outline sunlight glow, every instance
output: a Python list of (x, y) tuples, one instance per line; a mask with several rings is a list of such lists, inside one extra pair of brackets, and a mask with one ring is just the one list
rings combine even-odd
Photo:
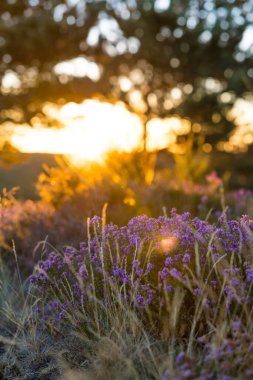
[(23, 152), (29, 152), (61, 154), (68, 155), (74, 163), (82, 163), (86, 161), (102, 161), (105, 153), (112, 150), (125, 151), (130, 151), (140, 146), (142, 131), (142, 126), (139, 118), (135, 115), (127, 111), (125, 107), (119, 104), (113, 105), (106, 103), (100, 103), (94, 100), (87, 100), (81, 104), (69, 103), (59, 109), (46, 104), (44, 111), (58, 119), (64, 124), (64, 128), (45, 128), (39, 125), (32, 128), (25, 126), (19, 127), (15, 133), (11, 138), (11, 143)]
[(247, 150), (248, 145), (253, 143), (253, 123), (252, 119), (253, 109), (253, 99), (239, 99), (235, 102), (235, 106), (229, 114), (229, 118), (235, 122), (236, 127), (234, 133), (230, 137), (228, 142), (220, 142), (220, 149), (229, 152), (236, 150), (239, 151), (243, 151)]
[(176, 135), (173, 131), (173, 127), (175, 127), (177, 123), (177, 118), (169, 118), (162, 120), (163, 119), (154, 118), (148, 122), (147, 127), (147, 134), (148, 138), (147, 143), (147, 148), (149, 151), (165, 149), (171, 144), (176, 143)]
[(165, 238), (160, 242), (160, 248), (163, 253), (166, 253), (170, 251), (176, 247), (177, 241), (176, 237), (172, 236)]
[[(43, 108), (43, 112), (53, 119), (58, 120), (63, 128), (46, 128), (41, 123), (40, 119), (35, 117), (32, 128), (27, 125), (22, 125), (17, 128), (12, 127), (12, 135), (9, 126), (8, 131), (11, 135), (10, 140), (11, 144), (22, 152), (35, 153), (64, 154), (76, 165), (81, 165), (88, 161), (95, 161), (102, 162), (108, 152), (115, 150), (122, 152), (130, 152), (135, 149), (142, 149), (143, 143), (143, 123), (137, 114), (130, 113), (122, 103), (112, 104), (89, 99), (79, 104), (72, 102), (60, 107), (47, 102)], [(147, 124), (147, 137), (146, 146), (148, 151), (167, 149), (172, 153), (183, 154), (182, 146), (176, 144), (177, 135), (188, 134), (191, 128), (197, 133), (201, 130), (201, 126), (195, 123), (191, 126), (191, 121), (174, 116), (166, 119), (153, 118)], [(239, 99), (228, 116), (236, 121), (237, 127), (229, 141), (218, 143), (218, 149), (227, 151), (244, 150), (253, 142), (252, 101)], [(208, 144), (204, 144), (203, 149), (206, 153), (211, 153), (212, 147)]]
[[(43, 112), (51, 118), (57, 120), (62, 126), (62, 128), (47, 128), (43, 125), (38, 117), (33, 117), (33, 127), (26, 125), (22, 125), (17, 128), (14, 128), (10, 139), (11, 144), (22, 152), (31, 153), (39, 153), (62, 154), (66, 156), (76, 165), (81, 165), (88, 161), (103, 161), (107, 153), (114, 150), (121, 152), (130, 152), (135, 149), (142, 149), (143, 145), (143, 125), (140, 117), (136, 114), (129, 112), (122, 103), (112, 104), (89, 99), (79, 104), (71, 102), (61, 106), (56, 106), (51, 103), (46, 103), (43, 108)], [(186, 134), (190, 131), (191, 125), (188, 120), (176, 116), (164, 119), (154, 118), (147, 123), (147, 135), (146, 146), (148, 151), (154, 151), (163, 149), (167, 149), (171, 151), (175, 148), (177, 135)]]

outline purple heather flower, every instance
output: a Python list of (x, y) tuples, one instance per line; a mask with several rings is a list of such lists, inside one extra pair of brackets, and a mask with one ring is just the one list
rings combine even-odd
[(232, 326), (234, 330), (239, 331), (241, 326), (241, 322), (238, 320), (232, 322)]
[(207, 203), (208, 201), (208, 197), (206, 196), (202, 196), (201, 199), (202, 204), (203, 203)]
[(161, 279), (165, 279), (169, 273), (169, 272), (168, 268), (162, 268), (164, 269), (160, 272), (159, 272)]
[(153, 268), (154, 270), (155, 265), (151, 263), (150, 262), (147, 266), (147, 268), (145, 274), (148, 274)]
[(183, 257), (183, 260), (182, 260), (184, 264), (186, 264), (190, 262), (191, 256), (191, 255), (186, 253)]
[(239, 280), (236, 278), (232, 278), (231, 283), (232, 286), (237, 286), (239, 284)]
[(167, 369), (166, 369), (162, 376), (162, 380), (170, 380), (171, 377), (170, 376), (169, 370)]
[(179, 353), (176, 357), (176, 361), (175, 359), (176, 364), (178, 364), (182, 363), (185, 358), (186, 355), (185, 352), (183, 352)]
[(199, 288), (195, 288), (194, 290), (193, 288), (193, 293), (196, 297), (197, 296), (201, 295), (201, 290)]
[(140, 264), (139, 260), (133, 260), (132, 267), (133, 268), (138, 268)]
[[(178, 279), (181, 278), (181, 272), (176, 269), (177, 268), (172, 268), (169, 272), (170, 276)], [(165, 269), (167, 269), (166, 267)]]
[(173, 258), (169, 256), (169, 258), (168, 256), (165, 260), (165, 266), (172, 265), (173, 263)]
[(251, 269), (246, 269), (245, 274), (246, 272), (247, 280), (248, 282), (252, 283), (253, 281), (253, 270)]
[(144, 298), (139, 292), (136, 297), (137, 301), (138, 304), (143, 306), (144, 304)]
[(143, 270), (142, 268), (139, 268), (137, 269), (136, 270), (137, 277), (138, 275), (140, 278), (141, 274), (142, 276)]

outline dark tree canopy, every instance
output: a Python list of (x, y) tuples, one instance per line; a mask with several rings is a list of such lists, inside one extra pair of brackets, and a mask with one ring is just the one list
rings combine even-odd
[[(89, 97), (98, 96), (109, 101), (122, 100), (133, 110), (143, 117), (144, 122), (154, 116), (166, 117), (176, 115), (187, 118), (193, 123), (201, 124), (209, 142), (213, 143), (226, 137), (234, 127), (233, 120), (227, 119), (227, 111), (231, 108), (238, 97), (246, 96), (252, 89), (253, 67), (253, 46), (245, 49), (242, 43), (243, 38), (253, 25), (253, 4), (251, 0), (105, 0), (0, 0), (0, 76), (2, 81), (1, 108), (1, 121), (29, 122), (34, 115), (43, 116), (42, 106), (47, 101), (61, 104), (70, 101), (80, 102)], [(59, 75), (55, 72), (55, 65), (62, 61), (70, 60), (78, 57), (83, 57), (99, 66), (100, 76), (96, 81), (86, 77), (78, 77)], [(14, 75), (20, 84), (11, 90), (2, 87), (7, 74)]]

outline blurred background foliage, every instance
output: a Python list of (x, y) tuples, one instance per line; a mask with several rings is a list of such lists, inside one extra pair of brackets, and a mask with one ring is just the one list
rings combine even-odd
[[(234, 117), (228, 117), (228, 112), (238, 98), (249, 96), (252, 90), (253, 66), (252, 46), (247, 43), (247, 37), (253, 30), (253, 3), (249, 0), (170, 0), (91, 0), (2, 0), (0, 6), (0, 28), (1, 32), (0, 47), (0, 77), (2, 81), (1, 108), (1, 121), (10, 120), (18, 124), (22, 122), (31, 122), (34, 117), (41, 118), (46, 126), (56, 125), (57, 121), (44, 114), (43, 103), (50, 102), (62, 104), (71, 101), (80, 102), (84, 99), (96, 96), (113, 102), (120, 99), (133, 111), (141, 116), (145, 125), (148, 120), (155, 116), (164, 117), (175, 115), (189, 119), (193, 132), (200, 123), (206, 139), (211, 144), (225, 140), (234, 127)], [(60, 62), (73, 60), (80, 57), (97, 69), (84, 77), (62, 74), (57, 66)], [(9, 79), (13, 84), (12, 88), (5, 88), (5, 83)], [(146, 131), (144, 127), (144, 147)]]

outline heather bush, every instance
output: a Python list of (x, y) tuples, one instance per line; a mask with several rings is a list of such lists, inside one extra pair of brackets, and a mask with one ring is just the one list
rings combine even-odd
[[(137, 172), (129, 163), (129, 157), (122, 158), (105, 170), (100, 167), (94, 167), (78, 170), (61, 162), (61, 167), (49, 169), (41, 176), (37, 185), (39, 193), (42, 199), (38, 201), (16, 201), (13, 190), (2, 197), (0, 211), (0, 243), (4, 256), (13, 264), (13, 248), (18, 255), (20, 264), (26, 273), (30, 272), (34, 263), (33, 254), (36, 253), (36, 259), (41, 255), (41, 246), (44, 252), (48, 252), (51, 246), (58, 248), (64, 245), (70, 245), (77, 247), (81, 239), (86, 239), (86, 218), (92, 215), (100, 215), (105, 204), (107, 204), (107, 220), (122, 226), (130, 219), (137, 215), (146, 214), (151, 217), (157, 217), (171, 208), (175, 205), (180, 212), (189, 211), (193, 215), (205, 219), (209, 214), (209, 219), (213, 221), (221, 214), (221, 210), (227, 205), (227, 215), (231, 218), (244, 214), (252, 215), (252, 191), (240, 190), (224, 193), (221, 180), (215, 172), (206, 176), (205, 182), (198, 183), (170, 178), (169, 174), (163, 175), (163, 171), (153, 171), (154, 157), (149, 157), (150, 163), (142, 168), (148, 168), (149, 175), (145, 174), (145, 170), (138, 172), (142, 165), (136, 152)], [(43, 241), (47, 244), (37, 244)], [(93, 168), (95, 174), (91, 175)]]
[(23, 288), (4, 290), (8, 281), (2, 280), (1, 312), (4, 316), (0, 341), (0, 371), (6, 379), (18, 379), (29, 378), (67, 380), (72, 379), (196, 379), (201, 380), (248, 379), (252, 377), (253, 350), (252, 345), (252, 282), (253, 278), (252, 255), (253, 221), (245, 216), (237, 220), (231, 219), (224, 212), (215, 223), (192, 216), (188, 213), (179, 214), (173, 209), (170, 215), (156, 218), (141, 216), (132, 219), (123, 227), (105, 223), (105, 218), (96, 217), (88, 221), (87, 239), (80, 245), (79, 249), (69, 246), (59, 250), (54, 249), (38, 263), (30, 279), (31, 287), (27, 282)]
[[(80, 243), (80, 250), (68, 246), (63, 253), (52, 251), (47, 259), (39, 262), (35, 272), (30, 281), (41, 293), (43, 300), (43, 310), (36, 309), (44, 319), (52, 319), (56, 322), (60, 320), (68, 320), (73, 310), (87, 313), (95, 301), (101, 303), (105, 309), (112, 307), (119, 308), (122, 302), (136, 312), (155, 334), (166, 336), (173, 334), (183, 337), (192, 334), (192, 318), (195, 317), (194, 328), (203, 334), (206, 330), (208, 321), (213, 321), (221, 315), (229, 315), (233, 318), (238, 315), (246, 319), (251, 309), (252, 266), (251, 259), (252, 234), (253, 222), (246, 217), (237, 220), (227, 220), (225, 215), (221, 216), (217, 225), (210, 224), (206, 221), (191, 217), (188, 212), (180, 215), (173, 211), (169, 217), (149, 218), (145, 216), (133, 218), (126, 226), (104, 225), (100, 218), (92, 219), (89, 226), (88, 243)], [(174, 313), (178, 313), (176, 325)], [(87, 328), (84, 323), (82, 327)]]
[[(18, 261), (22, 271), (26, 274), (31, 273), (34, 264), (38, 259), (42, 253), (47, 251), (52, 244), (55, 248), (63, 244), (74, 244), (79, 241), (83, 233), (85, 224), (83, 220), (73, 216), (69, 211), (67, 207), (63, 207), (60, 212), (56, 213), (54, 208), (51, 205), (41, 201), (35, 202), (29, 200), (25, 201), (17, 201), (14, 197), (11, 202), (7, 203), (0, 208), (0, 240), (1, 256), (10, 266), (14, 266), (14, 250), (18, 257)], [(39, 249), (36, 249), (39, 245)]]

